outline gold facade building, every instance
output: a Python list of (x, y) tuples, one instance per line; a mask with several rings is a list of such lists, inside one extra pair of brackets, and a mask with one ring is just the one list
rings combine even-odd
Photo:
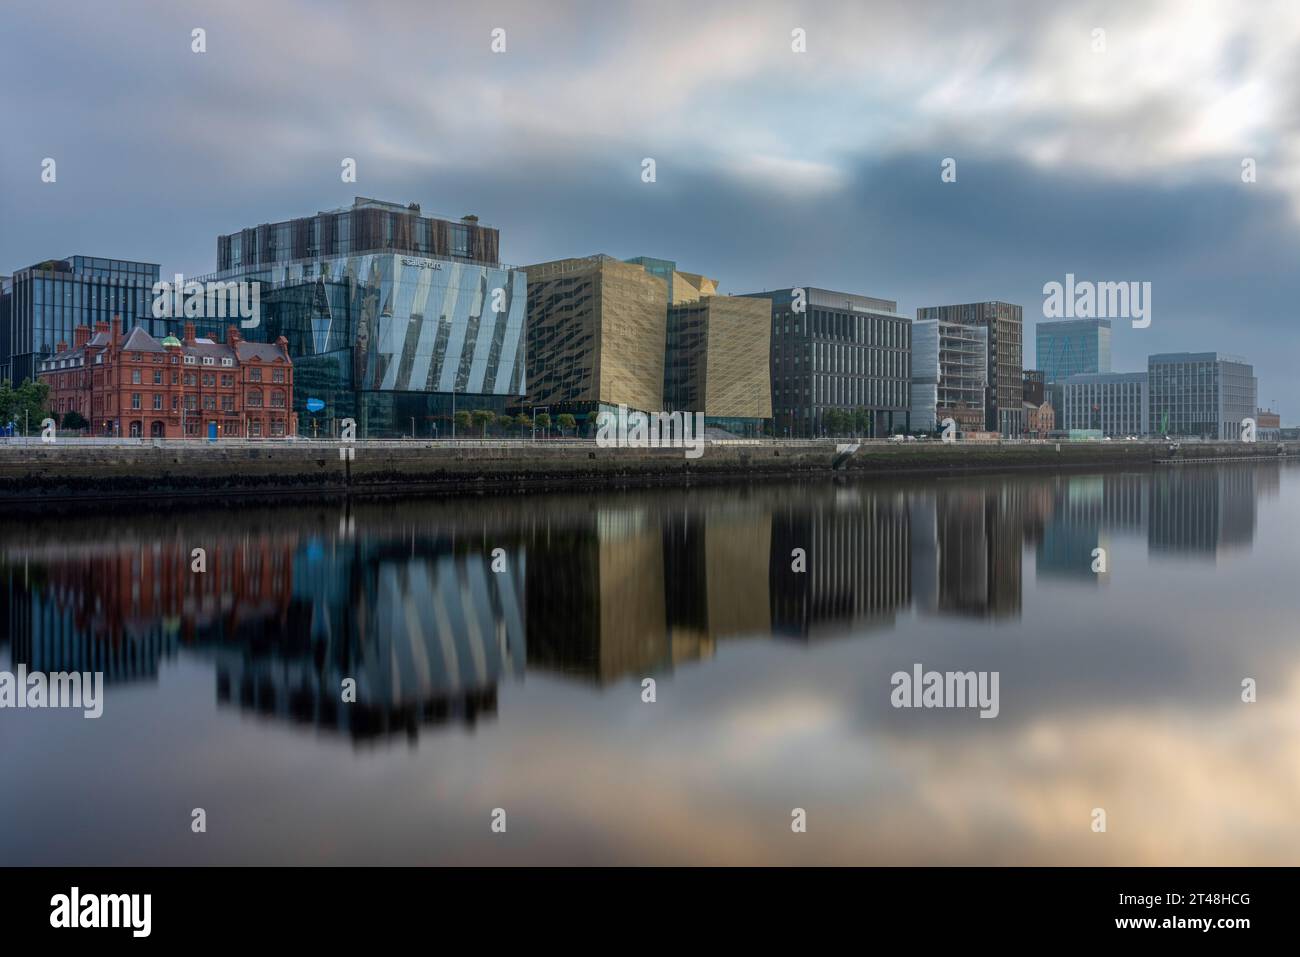
[(665, 402), (668, 411), (703, 412), (708, 422), (729, 431), (757, 435), (772, 414), (770, 368), (770, 306), (765, 300), (729, 296), (705, 295), (691, 301), (670, 307), (665, 377)]
[(638, 265), (625, 263), (604, 254), (590, 257), (560, 260), (524, 267), (528, 284), (528, 333), (527, 404), (532, 407), (546, 406), (552, 415), (558, 412), (593, 413), (601, 406), (623, 406), (642, 411), (662, 411), (668, 303), (667, 283)]

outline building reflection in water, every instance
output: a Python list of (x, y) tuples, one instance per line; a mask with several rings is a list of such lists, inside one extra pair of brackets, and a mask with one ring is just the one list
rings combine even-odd
[[(102, 670), (110, 684), (156, 679), (161, 666), (185, 653), (212, 662), (219, 705), (366, 741), (416, 735), (423, 725), (472, 724), (497, 712), (497, 686), (531, 669), (599, 684), (639, 678), (712, 657), (722, 641), (772, 637), (810, 640), (887, 630), (901, 611), (998, 619), (1020, 616), (1023, 560), (1029, 549), (1037, 578), (1094, 587), (1106, 578), (1092, 573), (1092, 549), (1122, 535), (1145, 540), (1152, 558), (1227, 556), (1253, 542), (1258, 498), (1277, 494), (1280, 465), (1243, 464), (1083, 476), (981, 477), (922, 482), (800, 483), (733, 488), (399, 502), (340, 508), (255, 509), (8, 522), (0, 532), (1, 639), (12, 661), (40, 671)], [(357, 702), (343, 706), (340, 693), (345, 679), (356, 680)], [(207, 572), (191, 572), (192, 548), (206, 549)], [(801, 548), (806, 570), (792, 568)]]

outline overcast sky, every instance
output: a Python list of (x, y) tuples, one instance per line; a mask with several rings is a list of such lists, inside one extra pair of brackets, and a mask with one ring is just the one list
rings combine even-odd
[[(719, 279), (724, 293), (809, 284), (896, 299), (906, 315), (923, 305), (1002, 298), (1025, 306), (1028, 365), (1046, 282), (1065, 278), (1153, 283), (1151, 327), (1115, 321), (1114, 369), (1141, 370), (1150, 351), (1213, 350), (1243, 354), (1255, 364), (1262, 404), (1278, 399), (1286, 422), (1300, 422), (1296, 312), (1300, 297), (1300, 3), (1040, 3), (1028, 2), (618, 3), (269, 0), (147, 3), (5, 0), (0, 52), (0, 274), (48, 258), (81, 253), (160, 262), (164, 274), (212, 271), (217, 234), (348, 204), (355, 194), (421, 204), (427, 214), (476, 214), (502, 231), (502, 259), (519, 264), (592, 253), (660, 256)], [(341, 182), (342, 158), (357, 160), (357, 184)], [(191, 52), (191, 30), (206, 29), (207, 53)], [(57, 182), (41, 182), (43, 158), (57, 160)], [(941, 182), (941, 162), (956, 159), (956, 182)], [(1256, 161), (1257, 182), (1242, 182), (1242, 159)], [(492, 53), (492, 29), (505, 29), (506, 52)], [(656, 160), (656, 182), (641, 181), (645, 157)], [(806, 31), (806, 53), (792, 51), (793, 30)]]

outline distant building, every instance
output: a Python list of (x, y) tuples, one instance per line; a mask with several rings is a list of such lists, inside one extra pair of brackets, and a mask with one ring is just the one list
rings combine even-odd
[(1282, 431), (1279, 413), (1269, 410), (1257, 409), (1255, 417), (1256, 421), (1256, 435), (1258, 441), (1280, 441), (1282, 437)]
[(987, 361), (988, 332), (986, 328), (933, 320), (922, 320), (912, 323), (911, 428), (916, 431), (934, 431), (940, 429), (944, 419), (951, 418), (960, 432), (983, 431), (988, 368)]
[(1036, 361), (1047, 382), (1062, 382), (1071, 376), (1083, 374), (1103, 374), (1111, 372), (1111, 320), (1107, 318), (1089, 318), (1037, 323), (1035, 329)]
[(296, 417), (292, 411), (293, 367), (284, 338), (273, 344), (245, 342), (236, 328), (229, 327), (225, 343), (196, 337), (193, 324), (187, 322), (184, 341), (171, 336), (158, 340), (139, 327), (124, 335), (103, 321), (92, 330), (83, 326), (74, 330), (74, 344), (58, 343), (55, 354), (41, 361), (39, 378), (50, 385), (50, 405), (61, 421), (71, 411), (88, 421), (90, 433), (100, 435), (163, 438), (230, 437), (279, 438), (296, 433)]
[(1061, 384), (1064, 403), (1059, 421), (1063, 430), (1094, 430), (1109, 436), (1146, 435), (1151, 433), (1148, 373), (1137, 372), (1077, 375), (1069, 377)]
[(1055, 412), (1052, 406), (1045, 401), (1037, 405), (1026, 401), (1024, 407), (1026, 426), (1025, 434), (1031, 438), (1044, 438), (1051, 432), (1055, 430), (1056, 424)]
[(153, 288), (159, 279), (160, 268), (157, 264), (74, 255), (66, 259), (47, 260), (18, 271), (0, 283), (0, 378), (17, 384), (37, 376), (40, 361), (54, 353), (59, 342), (70, 342), (77, 326), (91, 328), (101, 322), (114, 324), (121, 333), (138, 326), (160, 337), (172, 330), (172, 320), (156, 319), (152, 316)]
[(939, 320), (983, 327), (989, 331), (988, 368), (989, 389), (986, 400), (985, 429), (1007, 435), (1019, 435), (1024, 431), (1023, 390), (1023, 310), (1021, 306), (999, 301), (917, 308), (917, 320)]
[(1044, 374), (1041, 370), (1033, 370), (1027, 369), (1023, 371), (1022, 386), (1022, 395), (1024, 402), (1037, 406), (1047, 401), (1046, 386), (1047, 381)]
[(823, 435), (826, 411), (864, 412), (870, 420), (869, 434), (884, 437), (896, 428), (909, 426), (911, 364), (911, 322), (897, 312), (897, 302), (807, 286), (746, 294), (750, 297), (771, 301), (771, 398), (775, 433), (780, 436), (806, 437)]
[(1152, 354), (1148, 360), (1151, 430), (1159, 434), (1221, 440), (1234, 440), (1240, 437), (1242, 420), (1253, 417), (1257, 409), (1257, 382), (1252, 367), (1245, 359), (1215, 352), (1193, 353)]

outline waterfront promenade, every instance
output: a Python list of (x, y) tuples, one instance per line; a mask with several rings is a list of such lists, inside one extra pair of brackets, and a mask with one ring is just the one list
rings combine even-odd
[(1024, 441), (965, 443), (828, 440), (732, 440), (707, 442), (700, 458), (688, 459), (679, 448), (608, 448), (587, 439), (537, 440), (364, 440), (351, 443), (307, 440), (219, 441), (64, 439), (46, 444), (36, 439), (0, 442), (0, 506), (118, 501), (145, 505), (168, 499), (297, 499), (322, 496), (374, 496), (475, 491), (520, 491), (553, 487), (604, 487), (699, 484), (796, 476), (883, 476), (1039, 470), (1060, 471), (1105, 468), (1159, 468), (1174, 462), (1268, 459), (1300, 455), (1300, 443), (1139, 442), (1117, 441), (1076, 443)]

